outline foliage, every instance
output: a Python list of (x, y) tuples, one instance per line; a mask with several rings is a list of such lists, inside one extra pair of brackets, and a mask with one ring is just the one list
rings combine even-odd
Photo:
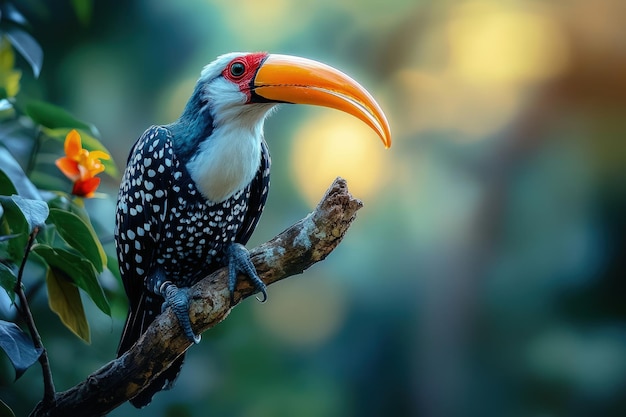
[(20, 377), (30, 366), (34, 364), (42, 353), (43, 349), (39, 348), (35, 348), (32, 341), (18, 326), (13, 323), (0, 320), (0, 346), (5, 352), (11, 361), (16, 371), (16, 379)]
[[(47, 102), (30, 98), (20, 92), (21, 71), (16, 66), (16, 52), (22, 56), (36, 78), (42, 69), (43, 53), (37, 41), (29, 34), (26, 18), (10, 3), (0, 3), (0, 131), (2, 139), (0, 143), (0, 285), (6, 292), (13, 306), (17, 310), (16, 323), (0, 321), (0, 346), (13, 365), (17, 379), (45, 353), (27, 302), (23, 280), (25, 264), (31, 262), (39, 265), (46, 271), (39, 279), (46, 284), (49, 307), (73, 333), (86, 342), (90, 343), (90, 332), (80, 292), (84, 293), (104, 314), (111, 315), (111, 308), (99, 280), (99, 275), (108, 270), (107, 257), (84, 206), (83, 199), (98, 196), (95, 192), (101, 180), (95, 176), (103, 172), (113, 176), (117, 175), (117, 170), (99, 139), (99, 133), (92, 124), (79, 120), (65, 110)], [(50, 173), (50, 168), (37, 163), (37, 156), (42, 144), (54, 143), (58, 152), (57, 165), (60, 171)], [(75, 6), (82, 20), (87, 21), (91, 8), (87, 2), (75, 1)], [(62, 172), (72, 181), (71, 192), (55, 189), (54, 184), (64, 184), (59, 179)], [(30, 141), (30, 159), (21, 164), (15, 156)], [(0, 415), (12, 415), (10, 408), (3, 402), (0, 406)], [(17, 325), (21, 321), (28, 325), (29, 333)], [(33, 176), (39, 178), (36, 186), (32, 181)]]
[[(25, 27), (28, 25), (27, 19), (14, 7), (12, 3), (7, 2), (0, 5), (1, 18), (0, 23), (0, 31), (9, 41), (14, 48), (18, 50), (31, 67), (36, 78), (40, 73), (43, 62), (43, 52), (39, 44), (28, 32)], [(12, 62), (12, 57), (10, 57), (8, 62)]]

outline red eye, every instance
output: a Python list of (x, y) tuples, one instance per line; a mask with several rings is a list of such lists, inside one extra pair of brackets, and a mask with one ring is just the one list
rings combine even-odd
[(230, 66), (230, 73), (234, 78), (238, 78), (242, 76), (245, 72), (246, 68), (243, 62), (238, 61), (233, 63)]

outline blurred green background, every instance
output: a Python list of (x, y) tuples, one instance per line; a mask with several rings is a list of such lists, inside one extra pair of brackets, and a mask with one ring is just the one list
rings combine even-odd
[[(621, 0), (521, 1), (352, 0), (290, 1), (158, 0), (96, 1), (89, 21), (78, 19), (69, 1), (25, 1), (19, 4), (33, 25), (33, 35), (42, 45), (46, 59), (38, 81), (24, 71), (23, 90), (64, 107), (81, 119), (95, 123), (118, 165), (122, 167), (132, 144), (149, 125), (173, 122), (182, 109), (203, 66), (225, 51), (260, 50), (304, 56), (333, 65), (355, 77), (379, 100), (391, 123), (394, 143), (386, 152), (373, 132), (358, 120), (332, 110), (302, 106), (284, 106), (266, 122), (266, 135), (273, 158), (272, 188), (264, 215), (249, 246), (264, 242), (309, 212), (335, 177), (342, 175), (365, 205), (341, 246), (325, 261), (306, 272), (271, 287), (267, 304), (247, 300), (189, 351), (187, 362), (174, 389), (157, 395), (148, 409), (139, 412), (126, 403), (110, 416), (428, 416), (626, 416), (626, 103), (626, 3)], [(34, 314), (50, 356), (57, 390), (66, 390), (113, 358), (127, 309), (122, 290), (113, 277), (102, 277), (115, 309), (111, 320), (86, 300), (93, 341), (88, 346), (72, 335), (48, 309), (44, 293), (34, 299)], [(14, 384), (11, 366), (3, 358), (0, 397), (20, 415), (27, 414), (42, 396), (41, 369), (36, 365)], [(88, 207), (111, 254), (114, 204), (118, 183), (109, 179), (100, 189), (110, 197), (90, 200)]]

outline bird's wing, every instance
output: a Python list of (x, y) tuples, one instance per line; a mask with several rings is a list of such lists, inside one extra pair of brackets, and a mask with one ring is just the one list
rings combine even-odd
[(253, 180), (250, 185), (250, 194), (247, 211), (243, 222), (237, 233), (236, 242), (245, 245), (253, 233), (260, 218), (268, 195), (270, 182), (270, 170), (271, 160), (266, 142), (262, 140), (261, 162), (258, 170)]
[(146, 287), (146, 279), (152, 270), (156, 248), (161, 236), (161, 227), (168, 209), (167, 204), (168, 193), (173, 177), (175, 159), (169, 131), (163, 127), (153, 126), (140, 137), (130, 154), (120, 189), (116, 211), (116, 225), (115, 236), (120, 270), (125, 290), (129, 300), (129, 313), (118, 351), (119, 355), (130, 347), (159, 312), (163, 300), (156, 298)]
[[(131, 152), (118, 197), (116, 239), (120, 269), (124, 285), (129, 301), (129, 312), (118, 349), (118, 357), (131, 347), (160, 312), (163, 299), (155, 295), (149, 286), (148, 277), (156, 273), (155, 257), (158, 243), (162, 236), (162, 226), (165, 222), (168, 211), (168, 193), (176, 179), (180, 176), (169, 130), (159, 126), (153, 126), (142, 135)], [(163, 389), (169, 389), (178, 375), (184, 360), (184, 353), (130, 401), (134, 406), (139, 408), (148, 404), (155, 393)]]

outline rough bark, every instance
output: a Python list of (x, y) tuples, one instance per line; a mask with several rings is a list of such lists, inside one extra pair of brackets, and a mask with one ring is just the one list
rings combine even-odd
[[(169, 309), (160, 315), (131, 349), (119, 358), (108, 363), (75, 386), (66, 391), (56, 394), (54, 401), (50, 404), (39, 403), (32, 413), (32, 417), (73, 416), (99, 416), (105, 414), (136, 395), (170, 363), (189, 348), (191, 343), (184, 335), (173, 312)], [(315, 263), (324, 259), (341, 241), (362, 203), (349, 194), (345, 180), (338, 178), (330, 187), (314, 211), (269, 241), (251, 250), (251, 258), (261, 279), (268, 285), (293, 275), (299, 274)], [(242, 300), (252, 295), (252, 289), (247, 280), (240, 279), (235, 294), (235, 302), (231, 305), (227, 282), (227, 268), (222, 268), (203, 279), (190, 289), (190, 317), (194, 331), (198, 334), (211, 328), (226, 318), (232, 308)]]

